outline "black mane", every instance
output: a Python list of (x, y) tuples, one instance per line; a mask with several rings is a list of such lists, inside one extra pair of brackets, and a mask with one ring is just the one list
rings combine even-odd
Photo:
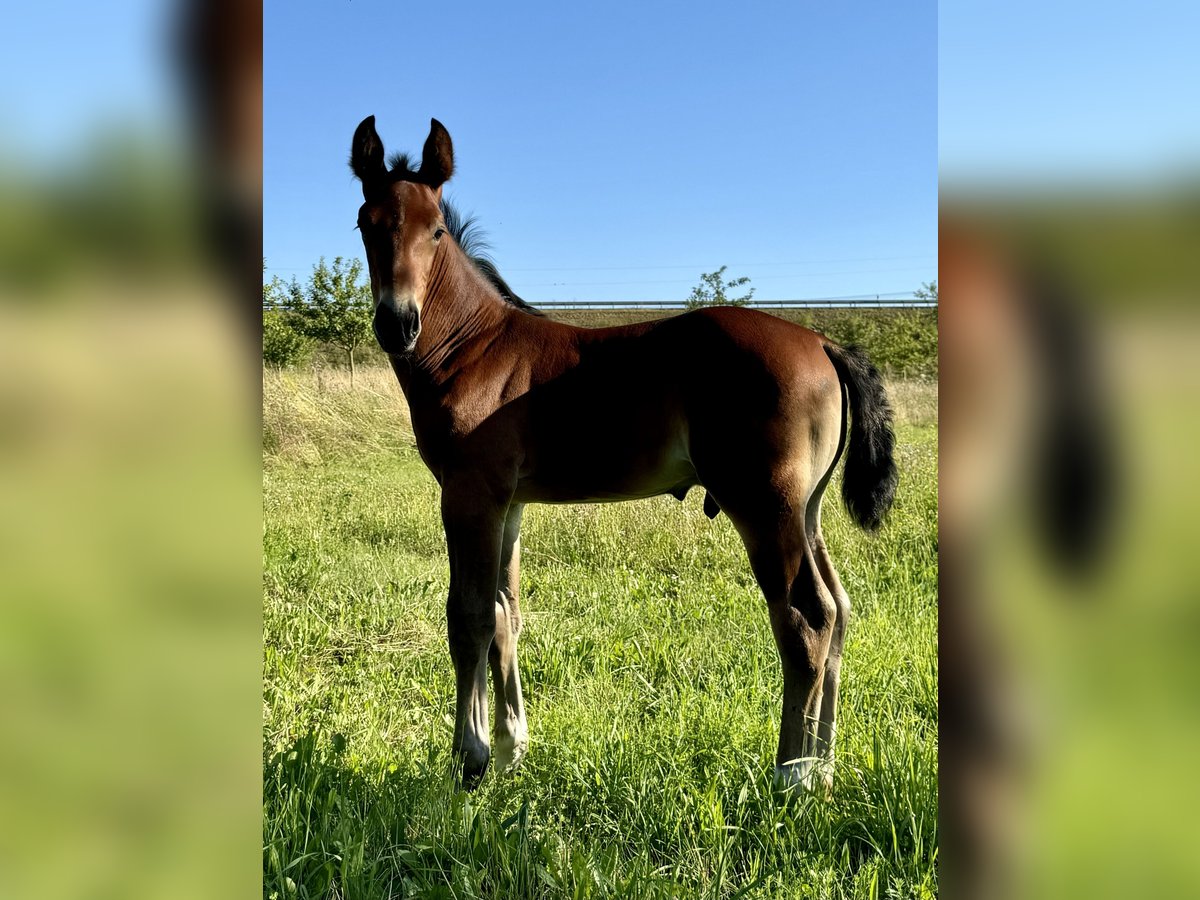
[[(544, 316), (543, 312), (534, 307), (517, 295), (500, 274), (494, 261), (488, 253), (489, 245), (475, 217), (462, 215), (443, 195), (440, 205), (447, 230), (483, 277), (493, 286), (507, 303), (533, 315)], [(405, 153), (396, 153), (389, 158), (390, 174), (395, 181), (418, 180), (418, 170), (413, 167), (411, 157)]]
[(506, 302), (529, 313), (540, 316), (544, 314), (517, 295), (500, 274), (494, 262), (488, 253), (489, 245), (474, 216), (463, 216), (444, 196), (441, 201), (441, 209), (447, 230), (484, 278), (494, 287)]

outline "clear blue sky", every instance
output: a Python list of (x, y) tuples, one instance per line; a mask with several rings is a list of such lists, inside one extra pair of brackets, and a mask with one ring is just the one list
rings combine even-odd
[(446, 124), (454, 141), (458, 171), (447, 190), (462, 208), (480, 215), (501, 270), (527, 300), (683, 299), (702, 273), (728, 263), (731, 275), (749, 275), (762, 300), (910, 291), (936, 276), (937, 121), (937, 10), (934, 2), (728, 4), (576, 3), (512, 4), (270, 0), (265, 4), (264, 247), (269, 275), (305, 277), (319, 256), (362, 256), (358, 234), (352, 230), (361, 194), (346, 163), (351, 135), (361, 118), (373, 113), (388, 150), (420, 151), (432, 115)]
[(948, 184), (1120, 184), (1196, 174), (1200, 155), (1200, 104), (1197, 99), (1200, 82), (1200, 5), (1191, 0), (1152, 0), (1139, 4), (1098, 4), (1091, 0), (1003, 0), (950, 0), (939, 5), (939, 150), (941, 171)]
[(45, 2), (6, 4), (3, 21), (4, 41), (0, 59), (0, 151), (5, 163), (51, 168), (87, 152), (90, 143), (101, 130), (126, 128), (157, 136), (178, 128), (181, 120), (180, 80), (174, 64), (172, 38), (179, 3), (160, 0), (121, 0), (115, 3), (87, 3), (76, 0), (49, 0)]

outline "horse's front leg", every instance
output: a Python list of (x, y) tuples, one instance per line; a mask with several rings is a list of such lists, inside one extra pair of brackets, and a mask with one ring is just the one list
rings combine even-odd
[(449, 647), (456, 673), (457, 695), (453, 750), (460, 765), (463, 786), (472, 791), (485, 774), (490, 756), (487, 680), (489, 652), (496, 632), (496, 603), (507, 502), (497, 503), (491, 490), (471, 477), (444, 481), (442, 500), (442, 511), (450, 562), (450, 587), (447, 609)]
[(489, 657), (496, 696), (495, 748), (497, 765), (501, 770), (518, 766), (526, 750), (528, 738), (517, 655), (517, 642), (521, 627), (519, 599), (520, 534), (522, 505), (514, 504), (509, 507), (504, 528), (496, 603), (496, 629)]

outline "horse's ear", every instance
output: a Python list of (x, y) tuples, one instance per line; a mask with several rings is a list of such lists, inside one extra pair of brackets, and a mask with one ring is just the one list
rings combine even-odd
[(431, 119), (431, 128), (430, 133), (424, 145), (420, 174), (421, 180), (433, 188), (437, 189), (452, 176), (454, 168), (452, 142), (449, 134), (444, 126), (436, 119)]
[(363, 120), (356, 129), (352, 142), (351, 157), (351, 168), (363, 185), (365, 194), (369, 184), (373, 183), (386, 174), (383, 144), (375, 129), (375, 117), (372, 115)]

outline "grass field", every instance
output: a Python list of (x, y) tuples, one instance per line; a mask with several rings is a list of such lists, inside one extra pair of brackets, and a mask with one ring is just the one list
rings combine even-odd
[(524, 525), (521, 666), (532, 742), (523, 769), (513, 777), (488, 776), (477, 794), (455, 793), (449, 777), (454, 681), (445, 639), (446, 562), (435, 483), (414, 452), (402, 396), (389, 370), (367, 370), (352, 389), (341, 372), (264, 374), (264, 897), (572, 897), (929, 897), (937, 895), (937, 485), (936, 386), (895, 384), (902, 482), (890, 524), (874, 538), (852, 528), (832, 485), (825, 505), (826, 538), (854, 605), (845, 654), (834, 799), (782, 800), (771, 788), (780, 701), (780, 672), (766, 611), (737, 537), (724, 515), (711, 522), (701, 513), (702, 494), (604, 506), (530, 507)]

